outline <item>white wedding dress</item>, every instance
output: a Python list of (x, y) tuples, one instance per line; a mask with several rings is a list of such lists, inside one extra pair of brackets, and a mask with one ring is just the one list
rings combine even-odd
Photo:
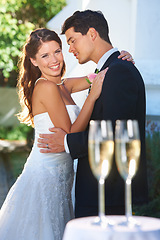
[[(47, 112), (34, 116), (35, 132), (35, 141), (31, 152), (24, 167), (22, 174), (20, 175), (15, 183), (10, 190), (0, 211), (0, 240), (61, 240), (63, 235), (64, 229), (67, 222), (74, 217), (71, 197), (71, 193), (74, 175), (73, 166), (73, 162), (69, 154), (65, 153), (66, 152), (56, 154), (50, 153), (40, 153), (40, 152), (37, 146), (37, 138), (39, 137), (39, 133), (51, 133), (48, 129), (53, 126), (53, 125)], [(79, 113), (79, 107), (75, 105), (67, 105), (66, 107), (73, 124)]]

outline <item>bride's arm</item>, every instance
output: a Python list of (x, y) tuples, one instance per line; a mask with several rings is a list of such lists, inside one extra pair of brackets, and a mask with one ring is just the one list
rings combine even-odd
[(101, 92), (102, 85), (106, 70), (102, 71), (98, 74), (93, 82), (91, 90), (85, 102), (79, 115), (74, 123), (72, 125), (66, 108), (66, 107), (61, 96), (61, 94), (57, 85), (51, 82), (47, 81), (46, 81), (39, 83), (39, 89), (38, 96), (39, 94), (41, 104), (43, 104), (45, 111), (47, 111), (55, 127), (61, 128), (66, 132), (68, 133), (81, 131), (85, 130), (88, 124), (91, 115), (93, 110), (94, 104), (96, 100), (99, 96)]
[[(73, 93), (81, 91), (89, 88), (90, 86), (90, 85), (87, 81), (88, 76), (84, 76), (82, 77), (66, 78), (65, 85), (67, 89), (70, 93)], [(118, 58), (122, 58), (122, 60), (125, 60), (130, 61), (134, 64), (135, 63), (133, 59), (131, 54), (129, 52), (122, 50), (119, 55)]]
[(94, 106), (95, 102), (100, 95), (102, 88), (102, 86), (104, 78), (106, 71), (107, 70), (104, 70), (100, 72), (93, 81), (93, 82), (90, 93), (87, 98), (76, 120), (72, 125), (70, 129), (70, 133), (79, 132), (84, 131), (86, 128), (90, 119)]

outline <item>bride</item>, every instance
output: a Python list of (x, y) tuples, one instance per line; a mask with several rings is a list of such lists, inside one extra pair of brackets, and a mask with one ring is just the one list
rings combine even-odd
[(64, 229), (67, 222), (74, 217), (71, 197), (71, 193), (74, 173), (73, 172), (73, 162), (69, 154), (65, 153), (57, 154), (50, 153), (46, 154), (41, 153), (37, 147), (37, 139), (40, 133), (49, 133), (49, 128), (55, 126), (62, 128), (67, 132), (76, 132), (85, 130), (89, 120), (95, 102), (100, 94), (104, 75), (106, 71), (101, 72), (95, 79), (90, 92), (81, 111), (75, 104), (71, 97), (71, 93), (85, 89), (91, 85), (83, 78), (65, 79), (61, 80), (65, 70), (65, 66), (63, 57), (61, 40), (55, 32), (47, 29), (38, 29), (32, 32), (24, 47), (18, 84), (20, 101), (22, 107), (22, 111), (18, 116), (20, 121), (27, 124), (35, 127), (35, 138), (33, 147), (25, 165), (22, 173), (10, 190), (4, 203), (0, 211), (0, 239), (7, 240), (61, 240), (63, 235)]
[(65, 69), (65, 65), (62, 52), (62, 44), (60, 39), (56, 33), (47, 29), (37, 29), (31, 33), (24, 47), (20, 63), (20, 72), (18, 82), (19, 96), (22, 109), (18, 116), (19, 120), (23, 123), (34, 126), (35, 130), (35, 137), (33, 147), (22, 172), (15, 183), (10, 190), (0, 211), (0, 239), (7, 240), (62, 240), (64, 229), (67, 222), (74, 217), (71, 197), (71, 193), (74, 174), (73, 169), (73, 163), (69, 154), (65, 153), (52, 153), (44, 154), (40, 152), (37, 146), (37, 139), (40, 133), (50, 133), (48, 129), (54, 126), (61, 128), (68, 133), (81, 131), (85, 130), (91, 115), (96, 99), (100, 96), (103, 81), (106, 70), (99, 73), (93, 81), (90, 93), (87, 98), (81, 110), (76, 105), (71, 97), (71, 93), (87, 89), (90, 85), (85, 77), (77, 78), (70, 78), (62, 79)]

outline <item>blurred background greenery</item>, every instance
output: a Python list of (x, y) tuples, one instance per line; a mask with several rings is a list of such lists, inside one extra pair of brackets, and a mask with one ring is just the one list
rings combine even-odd
[(146, 157), (147, 161), (148, 179), (149, 199), (149, 200), (148, 204), (138, 207), (140, 206), (134, 206), (133, 209), (136, 215), (140, 215), (147, 216), (156, 217), (160, 218), (160, 123), (159, 121), (155, 121), (147, 120), (146, 123)]

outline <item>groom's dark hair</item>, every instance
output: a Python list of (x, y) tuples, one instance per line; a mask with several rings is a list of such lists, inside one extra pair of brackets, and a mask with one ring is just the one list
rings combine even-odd
[(66, 31), (72, 27), (73, 27), (75, 32), (79, 32), (83, 35), (86, 35), (89, 29), (89, 28), (93, 27), (99, 34), (101, 38), (110, 44), (111, 44), (109, 37), (109, 29), (108, 24), (104, 16), (101, 11), (98, 11), (87, 10), (83, 11), (76, 11), (73, 15), (66, 19), (62, 27), (62, 31), (61, 34), (65, 34)]

